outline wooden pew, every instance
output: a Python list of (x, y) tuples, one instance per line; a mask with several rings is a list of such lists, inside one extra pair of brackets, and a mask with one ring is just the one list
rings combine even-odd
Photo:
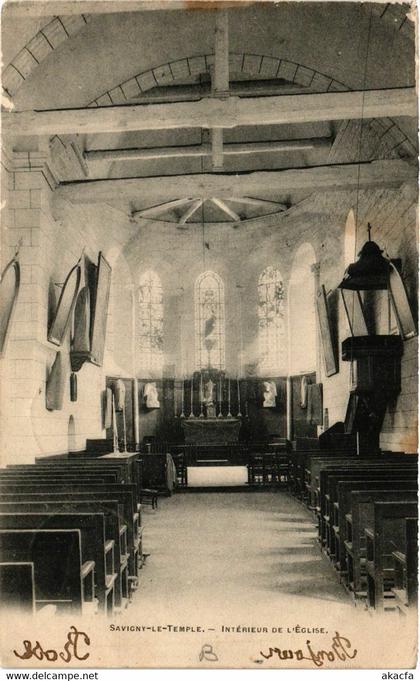
[(288, 456), (289, 460), (289, 488), (291, 492), (309, 506), (314, 505), (310, 496), (310, 482), (308, 474), (309, 464), (312, 458), (319, 457), (325, 458), (327, 455), (330, 460), (344, 459), (347, 460), (353, 458), (348, 452), (332, 451), (327, 454), (318, 450), (301, 450), (289, 452)]
[(417, 502), (374, 502), (374, 510), (373, 525), (365, 526), (364, 531), (366, 539), (367, 600), (367, 605), (381, 611), (386, 610), (387, 600), (392, 594), (388, 585), (393, 586), (394, 576), (392, 553), (404, 547), (405, 523), (407, 518), (417, 519), (418, 509)]
[(82, 614), (84, 583), (92, 579), (92, 567), (89, 563), (82, 565), (81, 556), (80, 532), (76, 530), (30, 530), (0, 530), (0, 553), (4, 562), (28, 562), (34, 564), (35, 598), (35, 605), (37, 609), (42, 605), (49, 604), (54, 604), (61, 610), (69, 611), (73, 614)]
[(68, 466), (75, 466), (76, 470), (82, 465), (85, 467), (95, 467), (99, 466), (115, 468), (119, 468), (122, 477), (120, 482), (135, 484), (138, 491), (138, 498), (142, 485), (141, 476), (142, 472), (141, 468), (138, 464), (139, 453), (113, 453), (91, 457), (84, 454), (76, 454), (69, 454), (68, 457), (44, 457), (35, 459), (36, 466), (59, 466), (63, 465)]
[[(83, 600), (94, 603), (96, 599), (100, 610), (105, 612), (107, 599), (106, 566), (105, 567), (106, 554), (105, 523), (103, 514), (97, 513), (46, 513), (17, 513), (11, 514), (0, 513), (0, 529), (12, 530), (17, 529), (76, 529), (80, 531), (81, 541), (82, 563), (92, 562), (94, 566), (94, 576), (93, 593), (83, 595)], [(88, 587), (92, 585), (85, 583)]]
[(99, 513), (104, 517), (105, 545), (105, 595), (106, 601), (105, 608), (108, 614), (112, 614), (116, 608), (120, 611), (129, 595), (122, 591), (124, 585), (122, 582), (119, 568), (121, 564), (120, 541), (120, 525), (123, 525), (123, 514), (122, 509), (117, 500), (90, 499), (84, 500), (67, 498), (67, 500), (57, 499), (57, 495), (54, 495), (54, 501), (49, 500), (47, 495), (31, 496), (31, 500), (14, 500), (4, 501), (4, 496), (0, 495), (0, 513), (37, 513), (53, 515), (61, 513), (86, 513), (90, 514)]
[(20, 474), (26, 472), (33, 474), (64, 475), (81, 475), (95, 479), (101, 479), (106, 481), (123, 483), (125, 482), (121, 467), (89, 466), (82, 465), (79, 467), (72, 465), (68, 466), (64, 464), (60, 464), (60, 466), (54, 466), (50, 464), (48, 465), (14, 465), (1, 470), (11, 475), (18, 473)]
[(401, 465), (390, 462), (383, 464), (370, 464), (365, 462), (359, 466), (343, 465), (337, 468), (329, 467), (320, 470), (320, 490), (319, 525), (320, 541), (330, 555), (334, 556), (332, 549), (335, 542), (334, 537), (339, 531), (338, 524), (333, 521), (336, 515), (337, 487), (338, 481), (353, 480), (382, 479), (386, 481), (390, 479), (411, 478), (417, 478), (417, 465)]
[(400, 453), (385, 452), (380, 455), (375, 455), (371, 457), (347, 456), (335, 455), (332, 458), (331, 454), (323, 455), (312, 455), (306, 460), (305, 469), (306, 483), (310, 497), (312, 508), (319, 506), (319, 483), (320, 471), (324, 468), (334, 466), (338, 468), (341, 464), (345, 465), (352, 464), (359, 466), (367, 465), (392, 463), (404, 465), (408, 463), (412, 465), (417, 463), (417, 455), (407, 455)]
[(359, 479), (343, 480), (340, 478), (337, 483), (337, 500), (334, 504), (333, 509), (333, 523), (338, 529), (337, 545), (335, 551), (338, 571), (346, 574), (347, 566), (345, 546), (345, 541), (353, 542), (351, 536), (346, 536), (347, 526), (346, 519), (352, 511), (352, 499), (351, 495), (353, 491), (362, 491), (383, 492), (385, 495), (393, 491), (398, 491), (417, 492), (417, 481), (409, 478), (378, 479), (375, 475), (375, 479)]
[(336, 458), (334, 463), (330, 457), (317, 457), (310, 462), (310, 473), (307, 468), (307, 474), (310, 479), (310, 486), (312, 495), (316, 505), (320, 505), (320, 471), (327, 468), (353, 467), (362, 468), (368, 466), (387, 466), (392, 464), (396, 466), (417, 465), (417, 457), (399, 454), (386, 453), (380, 456), (366, 457)]
[(44, 482), (59, 482), (66, 484), (81, 483), (94, 485), (99, 484), (107, 485), (115, 483), (114, 477), (112, 476), (101, 475), (101, 477), (89, 477), (82, 474), (76, 475), (75, 473), (71, 474), (49, 473), (33, 473), (32, 471), (8, 474), (0, 470), (0, 483), (3, 485), (28, 482), (40, 483)]
[[(120, 528), (121, 578), (124, 583), (128, 582), (130, 586), (130, 591), (137, 586), (139, 563), (141, 559), (139, 552), (141, 545), (140, 511), (137, 507), (135, 485), (130, 484), (92, 485), (85, 485), (81, 483), (70, 484), (54, 483), (50, 482), (26, 484), (21, 483), (11, 484), (0, 482), (0, 494), (11, 495), (5, 501), (12, 500), (20, 495), (24, 495), (21, 499), (27, 498), (28, 500), (35, 499), (37, 495), (54, 495), (56, 500), (64, 499), (115, 499), (121, 504), (123, 515), (123, 523)], [(54, 501), (54, 496), (49, 498)]]
[(35, 614), (35, 591), (34, 568), (33, 562), (2, 562), (0, 565), (0, 599), (3, 609), (21, 610), (24, 615)]
[(405, 522), (405, 535), (402, 549), (393, 551), (392, 555), (394, 562), (394, 581), (395, 585), (392, 589), (396, 607), (401, 615), (406, 615), (409, 609), (417, 606), (418, 582), (418, 519), (411, 518), (407, 518)]
[[(349, 582), (354, 584), (352, 590), (356, 597), (365, 597), (362, 569), (365, 565), (366, 555), (366, 545), (365, 528), (371, 526), (374, 521), (374, 503), (383, 501), (383, 495), (380, 490), (371, 490), (356, 490), (351, 492), (351, 509), (350, 513), (346, 515), (346, 527), (345, 540), (346, 562)], [(403, 501), (416, 499), (416, 492), (405, 490), (396, 490), (393, 492), (386, 490), (387, 498), (391, 498)]]

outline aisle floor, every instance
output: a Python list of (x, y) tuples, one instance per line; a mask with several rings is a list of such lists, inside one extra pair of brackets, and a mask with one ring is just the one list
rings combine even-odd
[(311, 612), (324, 613), (331, 608), (342, 609), (344, 617), (351, 607), (350, 599), (338, 582), (333, 570), (319, 548), (313, 516), (298, 502), (283, 491), (265, 491), (261, 492), (220, 492), (176, 494), (169, 498), (160, 498), (158, 511), (148, 506), (143, 511), (144, 539), (144, 551), (150, 554), (140, 574), (141, 582), (130, 608), (140, 609), (142, 617), (172, 618), (207, 611), (235, 621), (245, 614), (267, 613), (300, 614), (310, 608)]

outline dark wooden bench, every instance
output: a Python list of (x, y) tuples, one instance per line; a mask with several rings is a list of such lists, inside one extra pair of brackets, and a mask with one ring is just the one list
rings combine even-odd
[(138, 582), (138, 571), (141, 560), (140, 552), (142, 530), (140, 526), (140, 511), (135, 499), (137, 494), (135, 485), (129, 484), (86, 485), (81, 482), (76, 484), (44, 482), (7, 484), (0, 481), (0, 495), (11, 495), (3, 500), (18, 500), (18, 495), (24, 495), (21, 500), (31, 497), (35, 499), (37, 495), (50, 495), (51, 500), (79, 499), (83, 500), (94, 499), (115, 499), (121, 505), (123, 516), (123, 523), (120, 528), (121, 571), (125, 574), (130, 585), (130, 589), (135, 588)]
[(316, 458), (328, 456), (329, 460), (336, 460), (340, 458), (347, 460), (353, 458), (348, 452), (334, 451), (326, 454), (318, 450), (301, 450), (288, 452), (289, 471), (288, 475), (289, 479), (289, 491), (310, 506), (311, 502), (310, 495), (310, 488), (308, 472), (311, 460)]
[(404, 547), (405, 530), (406, 518), (416, 519), (418, 514), (417, 502), (403, 501), (405, 502), (374, 502), (373, 525), (365, 526), (364, 531), (366, 538), (367, 605), (381, 611), (386, 610), (389, 599), (394, 597), (390, 588), (394, 585), (394, 574), (393, 553)]
[(409, 609), (417, 606), (418, 582), (418, 518), (407, 518), (405, 522), (405, 535), (401, 549), (393, 551), (392, 555), (394, 562), (394, 586), (392, 589), (395, 601), (395, 605), (400, 614), (406, 615)]
[(4, 496), (0, 495), (0, 513), (39, 513), (53, 516), (60, 513), (90, 513), (95, 514), (100, 513), (104, 519), (105, 543), (105, 594), (106, 600), (105, 609), (111, 615), (115, 609), (121, 609), (129, 595), (124, 589), (124, 582), (121, 578), (120, 528), (123, 524), (123, 511), (117, 500), (91, 499), (84, 500), (68, 498), (65, 500), (57, 499), (57, 495), (53, 495), (54, 501), (49, 500), (49, 495), (31, 495), (29, 500), (22, 500), (23, 495), (19, 495), (19, 501), (3, 501)]
[(33, 562), (4, 562), (0, 564), (0, 598), (3, 610), (18, 610), (25, 616), (35, 614), (35, 591), (34, 568)]
[(387, 453), (380, 456), (366, 457), (353, 457), (349, 459), (336, 459), (336, 463), (328, 458), (317, 458), (313, 465), (313, 474), (311, 474), (311, 489), (316, 500), (316, 504), (320, 506), (320, 498), (321, 490), (320, 485), (321, 471), (330, 468), (350, 468), (357, 468), (364, 469), (368, 467), (403, 466), (417, 466), (417, 457), (405, 455)]
[[(383, 501), (384, 497), (380, 490), (356, 490), (351, 492), (351, 511), (346, 516), (345, 548), (346, 554), (346, 563), (348, 575), (348, 580), (356, 597), (365, 597), (366, 586), (365, 582), (366, 564), (366, 545), (365, 528), (372, 526), (374, 519), (374, 503)], [(416, 499), (416, 492), (411, 492), (407, 490), (395, 490), (392, 494), (393, 501), (411, 499)], [(386, 490), (388, 499), (391, 493)]]
[(353, 491), (364, 491), (381, 492), (388, 494), (394, 491), (404, 491), (417, 493), (417, 481), (411, 479), (401, 478), (390, 480), (378, 479), (375, 475), (374, 479), (344, 480), (340, 479), (337, 482), (337, 500), (333, 506), (333, 523), (334, 527), (338, 527), (338, 536), (336, 536), (336, 543), (335, 552), (338, 570), (344, 574), (347, 569), (346, 553), (344, 544), (346, 540), (352, 542), (352, 536), (347, 536), (348, 524), (346, 520), (352, 510), (352, 499), (351, 495)]
[[(82, 564), (93, 561), (94, 567), (94, 583), (93, 593), (83, 595), (83, 600), (94, 604), (97, 598), (97, 605), (101, 611), (106, 611), (107, 595), (106, 564), (105, 515), (98, 513), (44, 513), (24, 512), (19, 513), (15, 512), (10, 514), (0, 513), (0, 529), (12, 530), (17, 529), (76, 529), (80, 531), (81, 540)], [(109, 546), (109, 551), (113, 547)], [(87, 582), (85, 586), (90, 586)]]
[(73, 465), (60, 464), (59, 466), (49, 464), (47, 465), (14, 465), (1, 470), (11, 474), (22, 473), (27, 472), (36, 475), (46, 474), (51, 475), (67, 475), (76, 476), (81, 475), (95, 479), (99, 479), (106, 480), (110, 482), (117, 482), (122, 483), (126, 482), (121, 467), (115, 467), (99, 465), (100, 466), (89, 466), (81, 465), (80, 467)]
[(339, 481), (350, 480), (356, 481), (360, 480), (377, 479), (389, 480), (405, 478), (415, 479), (417, 475), (417, 467), (409, 465), (396, 465), (392, 463), (380, 464), (364, 464), (360, 466), (341, 466), (337, 469), (328, 467), (320, 471), (320, 506), (317, 510), (319, 521), (319, 536), (322, 544), (334, 559), (335, 537), (339, 531), (337, 520), (337, 486)]
[(87, 453), (79, 454), (77, 453), (71, 454), (67, 457), (49, 457), (37, 458), (35, 461), (36, 466), (53, 466), (57, 467), (64, 466), (74, 466), (76, 470), (82, 466), (86, 468), (93, 467), (103, 467), (105, 471), (108, 467), (119, 469), (121, 476), (121, 482), (135, 484), (139, 493), (142, 486), (142, 469), (138, 462), (139, 453), (112, 453), (104, 454), (99, 452), (94, 456), (88, 456)]
[(306, 479), (305, 483), (308, 489), (308, 494), (310, 498), (312, 509), (320, 505), (319, 494), (320, 496), (320, 471), (328, 467), (336, 467), (352, 465), (359, 467), (377, 465), (387, 465), (392, 463), (396, 465), (413, 465), (417, 464), (417, 456), (400, 453), (385, 452), (379, 455), (359, 457), (354, 456), (348, 457), (337, 456), (331, 457), (330, 453), (327, 456), (311, 455), (307, 461), (305, 471)]
[(28, 562), (34, 564), (35, 604), (36, 609), (46, 604), (53, 604), (61, 611), (71, 612), (73, 614), (81, 614), (83, 605), (83, 592), (88, 593), (89, 589), (87, 584), (92, 581), (93, 567), (90, 563), (82, 564), (80, 531), (76, 530), (48, 530), (26, 529), (24, 530), (0, 530), (0, 552), (3, 562)]

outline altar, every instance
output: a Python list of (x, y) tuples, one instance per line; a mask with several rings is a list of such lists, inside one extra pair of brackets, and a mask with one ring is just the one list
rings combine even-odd
[(240, 419), (234, 418), (197, 418), (191, 419), (186, 419), (182, 421), (182, 426), (185, 436), (185, 444), (207, 445), (212, 444), (237, 443), (238, 442), (241, 423)]

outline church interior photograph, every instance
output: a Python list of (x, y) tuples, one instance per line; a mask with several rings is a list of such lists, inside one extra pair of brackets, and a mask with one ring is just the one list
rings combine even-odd
[(2, 7), (2, 202), (0, 308), (0, 587), (3, 604), (29, 617), (95, 616), (97, 621), (149, 623), (195, 622), (199, 609), (224, 614), (224, 627), (255, 622), (254, 612), (333, 612), (342, 621), (357, 616), (404, 627), (417, 608), (418, 170), (415, 15), (412, 4), (341, 2), (189, 2), (144, 0), (4, 0)]

